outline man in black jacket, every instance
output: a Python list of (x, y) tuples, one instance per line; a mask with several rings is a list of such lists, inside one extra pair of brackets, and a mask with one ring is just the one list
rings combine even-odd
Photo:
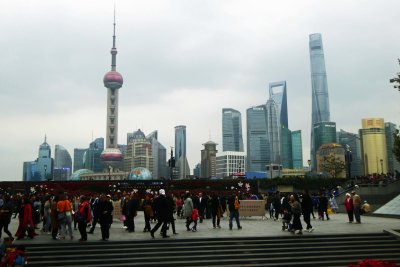
[(306, 230), (307, 232), (311, 232), (314, 230), (311, 224), (311, 214), (313, 210), (313, 203), (308, 190), (306, 189), (303, 194), (302, 199), (301, 205), (303, 214), (303, 218), (307, 225)]
[(161, 232), (163, 238), (167, 238), (170, 236), (166, 235), (168, 221), (169, 217), (169, 213), (171, 209), (169, 206), (169, 202), (167, 198), (166, 199), (165, 190), (160, 188), (159, 192), (159, 196), (155, 199), (154, 204), (154, 208), (156, 217), (158, 222), (150, 232), (152, 238), (154, 238), (154, 234), (158, 229), (162, 224)]
[(113, 221), (113, 217), (112, 215), (113, 209), (113, 205), (111, 201), (111, 196), (107, 194), (107, 198), (104, 194), (102, 194), (99, 201), (98, 206), (99, 221), (101, 229), (102, 239), (100, 240), (104, 241), (108, 241), (109, 237), (110, 229), (110, 227)]

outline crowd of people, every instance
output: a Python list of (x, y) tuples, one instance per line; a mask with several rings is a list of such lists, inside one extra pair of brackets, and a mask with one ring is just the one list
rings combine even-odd
[[(175, 224), (176, 219), (183, 219), (187, 231), (196, 232), (199, 226), (205, 219), (209, 219), (214, 229), (221, 228), (221, 218), (225, 215), (228, 219), (229, 230), (234, 229), (234, 223), (237, 229), (242, 229), (240, 221), (240, 202), (245, 199), (265, 201), (265, 210), (272, 220), (282, 220), (282, 230), (287, 230), (293, 233), (302, 234), (303, 230), (301, 216), (305, 224), (305, 231), (310, 232), (314, 231), (310, 218), (325, 220), (330, 220), (329, 214), (337, 212), (338, 206), (335, 199), (337, 193), (333, 190), (327, 193), (323, 190), (317, 194), (310, 194), (307, 189), (302, 193), (282, 193), (278, 191), (267, 195), (241, 194), (237, 192), (232, 192), (227, 195), (215, 192), (208, 193), (198, 192), (194, 194), (188, 191), (182, 194), (168, 194), (163, 188), (156, 192), (140, 195), (136, 192), (125, 192), (118, 197), (105, 194), (95, 194), (76, 196), (66, 194), (52, 195), (47, 194), (41, 195), (34, 194), (28, 195), (19, 194), (12, 196), (6, 194), (0, 197), (0, 238), (3, 230), (10, 240), (28, 238), (33, 240), (39, 231), (43, 234), (47, 233), (55, 240), (74, 239), (74, 230), (79, 230), (80, 237), (77, 241), (84, 242), (88, 240), (88, 235), (93, 234), (98, 224), (100, 225), (101, 235), (101, 241), (107, 241), (110, 237), (110, 227), (114, 220), (113, 214), (117, 204), (121, 214), (119, 218), (127, 232), (136, 232), (135, 219), (139, 211), (143, 212), (144, 224), (143, 232), (148, 232), (153, 239), (160, 228), (160, 235), (164, 238), (169, 238), (168, 230), (171, 229), (173, 235), (177, 235)], [(347, 194), (344, 204), (351, 224), (355, 218), (356, 223), (361, 223), (360, 215), (365, 209), (366, 203), (362, 204), (360, 197), (354, 191), (351, 195)], [(14, 236), (9, 230), (9, 226), (12, 216), (18, 217), (18, 227)]]

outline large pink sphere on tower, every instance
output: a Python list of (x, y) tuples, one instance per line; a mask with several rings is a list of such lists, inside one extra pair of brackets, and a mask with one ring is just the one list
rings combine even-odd
[(122, 87), (123, 83), (123, 78), (121, 74), (119, 72), (115, 71), (110, 71), (105, 74), (103, 79), (104, 85), (107, 88), (114, 89), (118, 89)]

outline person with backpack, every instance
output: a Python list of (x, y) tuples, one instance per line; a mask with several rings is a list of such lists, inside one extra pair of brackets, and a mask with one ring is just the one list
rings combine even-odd
[(239, 218), (240, 201), (237, 194), (233, 194), (228, 200), (229, 216), (229, 229), (232, 230), (233, 224), (232, 225), (233, 219), (234, 217), (236, 222), (238, 230), (242, 229)]
[(81, 196), (80, 199), (80, 204), (78, 207), (76, 214), (76, 219), (78, 223), (78, 229), (80, 233), (81, 237), (79, 240), (81, 242), (87, 241), (87, 234), (86, 230), (87, 224), (92, 218), (91, 214), (90, 205), (85, 196)]

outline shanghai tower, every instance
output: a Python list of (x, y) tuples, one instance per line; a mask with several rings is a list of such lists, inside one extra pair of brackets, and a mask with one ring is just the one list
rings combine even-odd
[(115, 12), (114, 10), (113, 37), (113, 46), (111, 49), (111, 71), (107, 72), (104, 76), (103, 81), (104, 85), (107, 89), (107, 110), (106, 133), (106, 149), (101, 153), (101, 158), (105, 166), (107, 166), (109, 172), (116, 168), (120, 163), (123, 157), (121, 152), (118, 147), (118, 99), (119, 88), (121, 88), (123, 84), (123, 78), (121, 74), (116, 71), (116, 59), (117, 51), (116, 46), (115, 25)]
[(324, 50), (323, 51), (322, 37), (320, 33), (309, 34), (310, 68), (311, 66), (312, 97), (312, 114), (311, 137), (311, 167), (314, 171), (316, 168), (316, 152), (319, 148), (314, 146), (314, 124), (321, 122), (329, 122), (330, 120), (329, 100), (326, 71), (325, 67)]

